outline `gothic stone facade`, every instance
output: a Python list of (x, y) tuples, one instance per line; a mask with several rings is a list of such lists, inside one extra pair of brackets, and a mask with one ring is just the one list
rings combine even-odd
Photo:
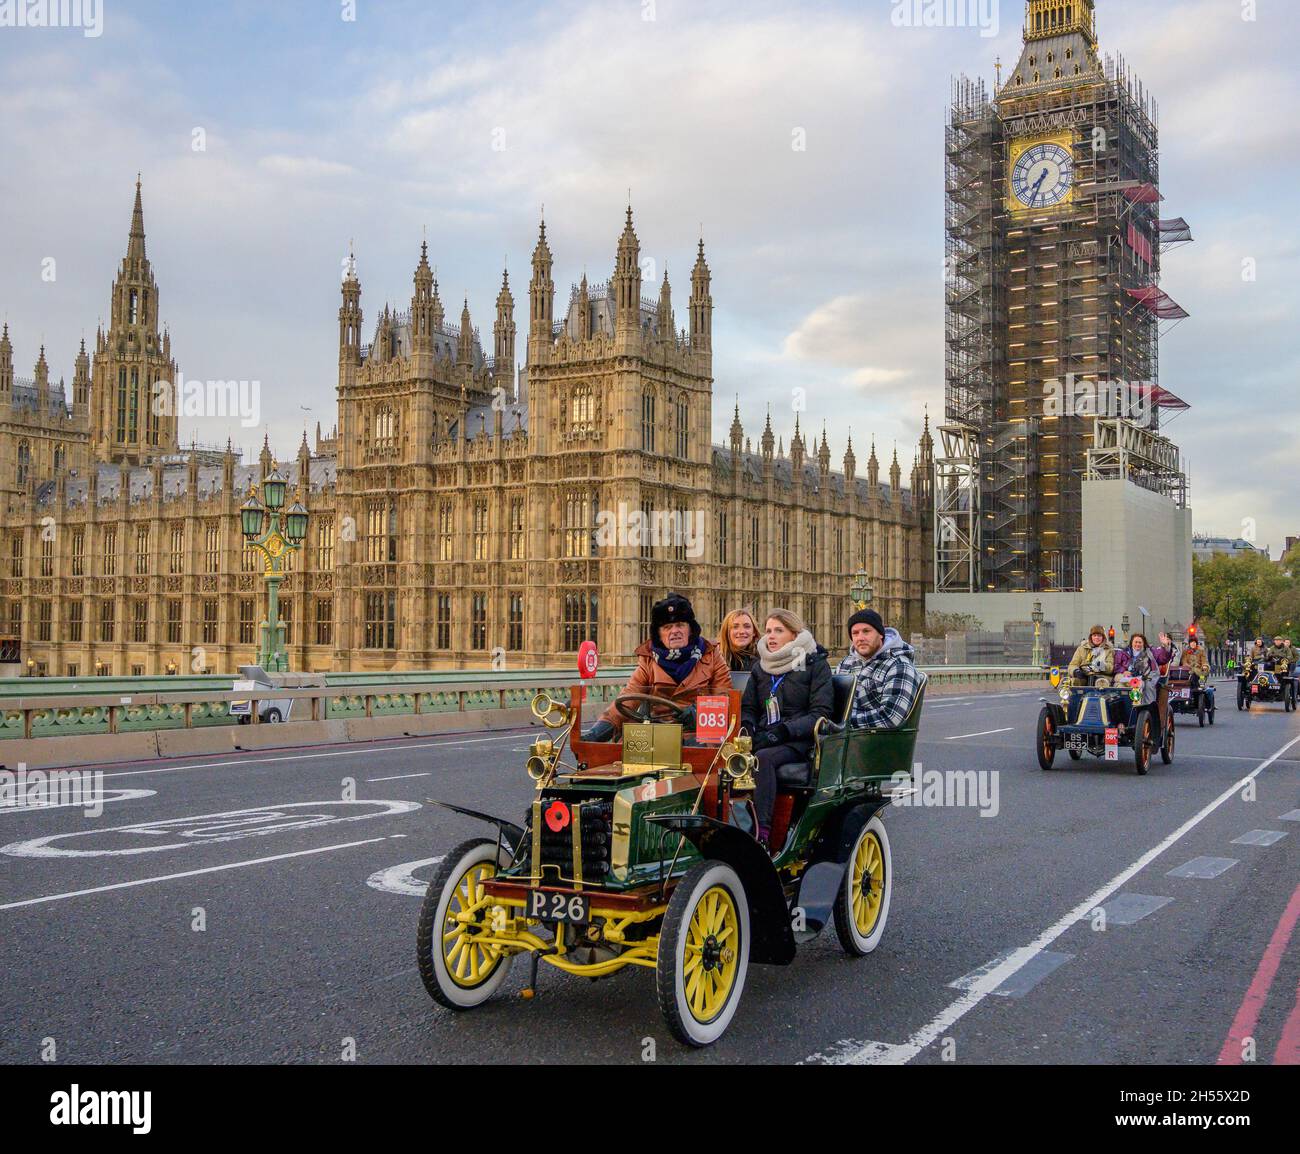
[[(448, 324), (424, 247), (408, 310), (382, 309), (369, 344), (362, 344), (361, 286), (353, 263), (341, 289), (337, 430), (279, 466), (311, 514), (308, 538), (280, 589), (292, 668), (311, 670), (569, 666), (580, 641), (595, 638), (607, 663), (626, 660), (646, 634), (650, 604), (671, 588), (687, 593), (708, 631), (735, 605), (788, 606), (806, 615), (818, 636), (840, 647), (852, 572), (865, 567), (888, 622), (919, 627), (929, 575), (931, 443), (927, 427), (907, 490), (896, 455), (883, 482), (873, 448), (862, 478), (850, 443), (840, 471), (832, 471), (826, 433), (809, 451), (797, 422), (788, 453), (776, 447), (770, 417), (754, 452), (736, 414), (727, 445), (712, 444), (712, 300), (702, 241), (692, 270), (688, 326), (677, 330), (667, 276), (656, 299), (643, 297), (638, 243), (629, 208), (611, 280), (593, 289), (584, 279), (558, 314), (544, 223), (533, 256), (524, 365), (516, 372), (514, 301), (506, 275), (496, 302), (493, 352), (484, 354), (465, 301), (458, 326)], [(261, 565), (239, 536), (239, 504), (274, 464), (268, 442), (254, 465), (243, 465), (232, 451), (180, 450), (175, 417), (153, 418), (142, 389), (175, 375), (168, 337), (158, 331), (157, 292), (145, 255), (138, 187), (130, 247), (113, 291), (112, 325), (97, 338), (94, 367), (79, 355), (71, 408), (40, 360), (33, 384), (13, 385), (8, 335), (0, 345), (0, 498), (7, 504), (0, 588), (0, 631), (17, 634), (33, 672), (63, 675), (227, 671), (254, 659), (258, 620), (266, 608)]]

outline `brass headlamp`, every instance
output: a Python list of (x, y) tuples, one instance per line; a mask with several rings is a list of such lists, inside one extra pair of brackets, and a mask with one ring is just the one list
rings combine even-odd
[(752, 736), (738, 736), (721, 748), (720, 757), (724, 772), (731, 778), (734, 790), (755, 790), (756, 786), (753, 775), (758, 763), (756, 756), (752, 753)]
[(529, 746), (529, 756), (526, 763), (526, 770), (530, 778), (537, 783), (538, 789), (543, 788), (553, 778), (558, 758), (558, 752), (550, 739), (540, 737)]

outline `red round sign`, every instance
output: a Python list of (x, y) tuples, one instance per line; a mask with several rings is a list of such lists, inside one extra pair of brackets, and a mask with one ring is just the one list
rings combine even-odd
[(595, 643), (589, 640), (581, 643), (578, 652), (578, 669), (580, 677), (584, 679), (589, 679), (595, 676), (599, 663), (598, 651)]

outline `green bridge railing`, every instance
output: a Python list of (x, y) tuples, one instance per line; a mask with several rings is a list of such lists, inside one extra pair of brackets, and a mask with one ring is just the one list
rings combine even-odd
[[(207, 675), (185, 677), (0, 679), (0, 743), (7, 740), (233, 726), (241, 720), (229, 711), (232, 701), (258, 700), (256, 695), (233, 689), (236, 677)], [(421, 714), (442, 714), (527, 708), (538, 690), (558, 691), (578, 682), (576, 674), (557, 670), (461, 671), (290, 675), (290, 680), (305, 683), (264, 693), (262, 697), (297, 701), (288, 723)], [(1034, 681), (1044, 679), (1044, 670), (1033, 667), (941, 667), (926, 669), (932, 682)], [(611, 701), (626, 683), (632, 666), (603, 668), (587, 685), (589, 701)]]

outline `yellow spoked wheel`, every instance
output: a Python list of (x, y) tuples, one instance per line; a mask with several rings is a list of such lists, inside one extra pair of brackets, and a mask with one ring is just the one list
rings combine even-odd
[(732, 896), (722, 886), (715, 886), (704, 894), (697, 905), (687, 930), (683, 976), (686, 981), (686, 998), (693, 1016), (700, 1022), (710, 1022), (725, 1005), (735, 978), (736, 968), (736, 942), (739, 930), (739, 918)]
[(704, 1046), (716, 1040), (726, 1030), (737, 1008), (747, 972), (749, 952), (749, 909), (740, 878), (730, 866), (717, 861), (703, 861), (690, 869), (673, 892), (662, 924), (657, 959), (657, 988), (660, 1006), (675, 1037), (689, 1045)]
[(497, 946), (480, 942), (477, 938), (491, 927), (491, 912), (483, 888), (484, 881), (496, 875), (499, 867), (497, 842), (485, 839), (477, 839), (460, 845), (445, 857), (425, 896), (417, 932), (417, 958), (421, 977), (430, 996), (440, 1004), (457, 1010), (475, 1007), (494, 994), (506, 977), (512, 956)]
[(888, 915), (892, 888), (892, 869), (889, 839), (880, 817), (876, 814), (863, 828), (850, 852), (847, 870), (834, 909), (836, 930), (842, 946), (851, 955), (862, 956), (875, 949), (883, 935)]

